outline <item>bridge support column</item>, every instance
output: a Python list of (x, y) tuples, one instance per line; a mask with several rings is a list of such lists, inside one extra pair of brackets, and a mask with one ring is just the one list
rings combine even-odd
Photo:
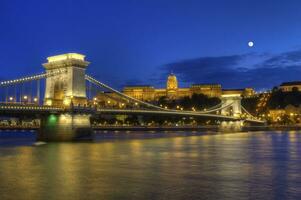
[(244, 124), (244, 122), (240, 120), (236, 121), (222, 121), (219, 127), (219, 131), (224, 132), (238, 132), (242, 131)]
[(45, 142), (54, 141), (73, 141), (86, 139), (91, 140), (93, 137), (93, 131), (91, 127), (90, 119), (90, 115), (84, 114), (52, 114), (46, 115), (41, 117), (41, 124), (40, 128), (38, 132), (37, 139), (39, 141), (47, 141)]
[(84, 60), (85, 56), (80, 54), (74, 53), (65, 54), (49, 57), (47, 58), (48, 62), (43, 64), (46, 70), (46, 73), (54, 73), (59, 71), (62, 72), (57, 74), (46, 78), (45, 97), (44, 101), (44, 105), (55, 106), (61, 106), (68, 107), (72, 104), (76, 105), (80, 104), (82, 105), (87, 104), (86, 90), (85, 73), (86, 68), (90, 63)]
[[(235, 117), (240, 117), (241, 113), (242, 113), (241, 106), (241, 95), (239, 94), (226, 94), (222, 95), (222, 103), (223, 105), (227, 105), (232, 104), (230, 107), (222, 109), (221, 112), (222, 115), (231, 115)], [(232, 111), (231, 109), (232, 107)]]

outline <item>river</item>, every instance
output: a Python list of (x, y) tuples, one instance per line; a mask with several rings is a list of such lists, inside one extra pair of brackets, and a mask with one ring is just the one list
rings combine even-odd
[(174, 200), (181, 199), (185, 200), (200, 199), (301, 199), (301, 132), (292, 131), (290, 132), (250, 132), (221, 134), (207, 133), (167, 133), (133, 133), (129, 132), (109, 133), (98, 133), (94, 142), (68, 143), (51, 143), (41, 146), (32, 146), (35, 140), (35, 132), (0, 132), (0, 200), (13, 199), (101, 199), (123, 199), (165, 199)]

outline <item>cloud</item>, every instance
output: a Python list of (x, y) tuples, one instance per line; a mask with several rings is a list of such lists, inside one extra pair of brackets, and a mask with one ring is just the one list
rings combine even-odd
[(175, 62), (167, 64), (161, 67), (161, 71), (165, 77), (168, 73), (172, 72), (176, 74), (180, 82), (184, 84), (199, 83), (221, 83), (226, 88), (230, 88), (253, 87), (257, 89), (270, 88), (279, 84), (284, 81), (288, 81), (301, 80), (301, 49), (296, 50), (273, 55), (267, 54), (256, 54), (256, 53), (236, 55), (212, 57), (203, 57)]

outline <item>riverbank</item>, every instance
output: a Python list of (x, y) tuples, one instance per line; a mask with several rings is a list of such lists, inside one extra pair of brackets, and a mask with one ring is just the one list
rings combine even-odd
[[(142, 126), (135, 126), (137, 127), (129, 126), (115, 126), (97, 127), (93, 127), (94, 130), (101, 131), (215, 131), (217, 132), (223, 130), (219, 127), (221, 126), (213, 125), (211, 126), (194, 126), (176, 127), (160, 126), (156, 127)], [(241, 131), (284, 131), (297, 130), (301, 130), (301, 126), (244, 126), (246, 127), (242, 127)]]
[[(177, 126), (173, 127), (165, 126), (106, 126), (92, 127), (93, 130), (98, 131), (217, 131), (215, 132), (222, 131), (220, 127), (216, 125), (208, 125), (206, 126)], [(241, 131), (284, 131), (297, 130), (301, 130), (301, 126), (299, 125), (271, 125), (269, 126), (248, 126), (242, 127)], [(27, 130), (31, 130), (35, 131), (39, 129), (40, 128), (36, 126), (34, 127), (24, 127), (20, 126), (12, 127), (9, 126), (5, 127), (0, 127), (0, 131), (12, 131)]]

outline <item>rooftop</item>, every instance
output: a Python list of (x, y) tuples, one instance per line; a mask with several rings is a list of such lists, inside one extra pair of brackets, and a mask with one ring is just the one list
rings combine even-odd
[(126, 88), (147, 88), (145, 87), (153, 88), (153, 86), (149, 85), (127, 85), (123, 87)]
[(297, 85), (301, 85), (301, 81), (293, 81), (291, 82), (284, 82), (279, 86), (290, 86)]
[(221, 84), (213, 83), (196, 83), (198, 84), (194, 84), (190, 85), (193, 87), (194, 86), (216, 86), (221, 87)]

